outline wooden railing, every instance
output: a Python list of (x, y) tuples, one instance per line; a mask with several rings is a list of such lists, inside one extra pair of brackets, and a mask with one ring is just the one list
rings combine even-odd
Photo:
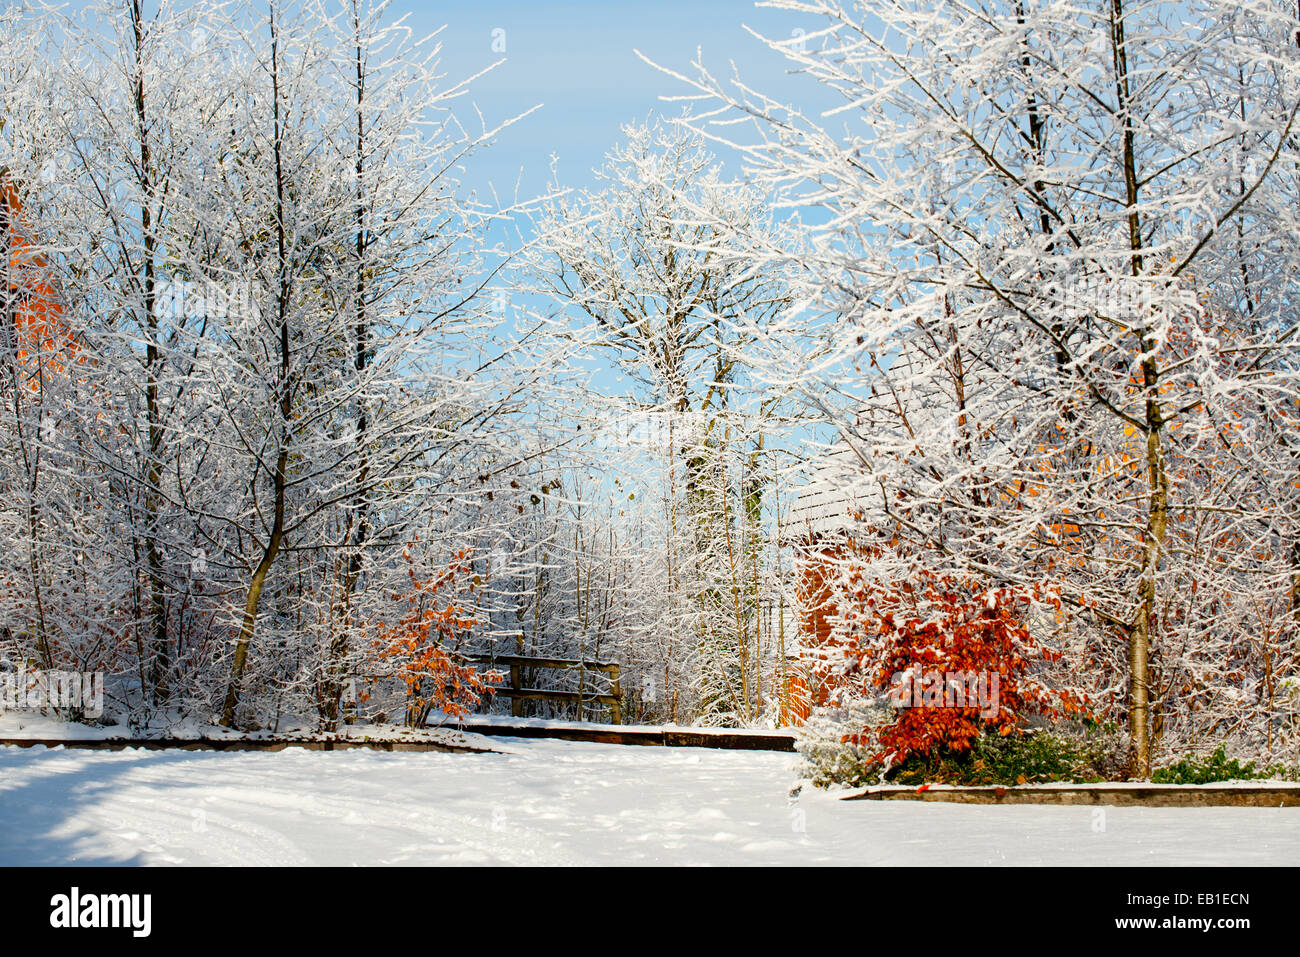
[[(494, 687), (494, 695), (511, 698), (511, 714), (515, 717), (523, 717), (522, 703), (527, 700), (555, 701), (578, 704), (581, 717), (583, 705), (589, 702), (610, 706), (612, 724), (621, 724), (621, 701), (620, 668), (619, 663), (585, 660), (507, 655), (466, 656), (467, 661), (509, 668), (510, 685)], [(580, 687), (580, 691), (557, 691), (523, 687), (522, 672), (526, 668), (601, 672), (608, 676), (609, 689), (607, 693), (588, 694)]]

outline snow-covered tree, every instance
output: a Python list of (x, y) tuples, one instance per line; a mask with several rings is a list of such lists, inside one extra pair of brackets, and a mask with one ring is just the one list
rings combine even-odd
[(753, 721), (760, 712), (757, 596), (759, 555), (763, 548), (764, 454), (779, 394), (752, 389), (744, 354), (754, 335), (787, 301), (781, 274), (751, 270), (737, 251), (736, 235), (775, 235), (761, 192), (727, 180), (700, 137), (663, 120), (623, 128), (627, 142), (611, 151), (596, 188), (571, 194), (559, 189), (537, 218), (534, 260), (543, 292), (561, 307), (559, 334), (580, 340), (593, 355), (612, 362), (627, 384), (609, 407), (620, 427), (609, 430), (615, 444), (642, 437), (633, 454), (667, 457), (665, 561), (671, 639), (693, 655), (697, 698), (705, 720)]
[[(786, 204), (824, 211), (793, 254), (752, 243), (755, 257), (797, 267), (806, 314), (789, 314), (791, 341), (813, 341), (791, 361), (772, 349), (769, 362), (857, 452), (867, 525), (885, 541), (903, 537), (911, 548), (882, 550), (873, 572), (887, 580), (907, 580), (911, 560), (1004, 586), (1052, 581), (1069, 610), (1038, 619), (1068, 653), (1066, 679), (1129, 723), (1134, 774), (1149, 775), (1156, 740), (1172, 734), (1185, 744), (1202, 711), (1251, 694), (1277, 654), (1266, 665), (1228, 609), (1276, 608), (1288, 589), (1292, 468), (1287, 463), (1294, 378), (1295, 122), (1298, 99), (1295, 11), (1274, 3), (1002, 2), (944, 5), (897, 0), (776, 0), (768, 5), (823, 24), (799, 37), (767, 41), (836, 103), (820, 115), (783, 104), (694, 65), (695, 129), (740, 150), (755, 182), (784, 190)], [(1270, 436), (1248, 477), (1230, 464), (1233, 435), (1264, 422)], [(1275, 712), (1244, 734), (1256, 744), (1279, 717)]]

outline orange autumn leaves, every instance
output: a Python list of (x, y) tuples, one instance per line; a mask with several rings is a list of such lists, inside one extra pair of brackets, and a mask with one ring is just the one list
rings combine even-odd
[(406, 690), (406, 724), (421, 727), (434, 709), (457, 719), (469, 714), (502, 676), (494, 672), (480, 673), (471, 665), (458, 662), (448, 650), (480, 623), (475, 603), (480, 580), (473, 574), (468, 551), (458, 552), (446, 566), (431, 572), (421, 572), (409, 545), (402, 555), (407, 563), (408, 590), (393, 596), (404, 612), (392, 623), (379, 622), (374, 646), (379, 662), (389, 665)]
[[(838, 598), (840, 674), (825, 676), (854, 693), (869, 695), (899, 691), (900, 681), (935, 675), (946, 684), (956, 675), (981, 683), (981, 695), (991, 693), (991, 700), (929, 701), (909, 701), (875, 737), (880, 749), (874, 758), (895, 767), (915, 755), (968, 750), (982, 733), (1013, 734), (1030, 714), (1052, 718), (1088, 715), (1086, 700), (1067, 691), (1050, 689), (1036, 674), (1040, 666), (1059, 661), (1060, 655), (1037, 645), (1025, 623), (1033, 604), (1056, 608), (1060, 601), (1046, 589), (989, 588), (976, 582), (918, 567), (908, 580), (887, 583), (876, 580), (862, 564), (852, 564)], [(869, 738), (866, 730), (845, 736), (845, 740), (863, 746)]]
[(3, 333), (6, 346), (23, 368), (35, 368), (29, 383), (32, 388), (40, 388), (42, 371), (61, 372), (70, 361), (80, 361), (76, 346), (63, 321), (64, 306), (52, 279), (49, 263), (39, 248), (24, 219), (22, 203), (16, 185), (4, 170), (0, 170), (0, 230), (6, 249), (4, 298), (8, 306)]

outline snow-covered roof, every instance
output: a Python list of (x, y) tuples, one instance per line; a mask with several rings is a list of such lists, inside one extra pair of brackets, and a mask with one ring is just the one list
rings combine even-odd
[(845, 428), (839, 441), (822, 452), (813, 462), (813, 473), (808, 482), (797, 490), (788, 525), (791, 537), (804, 540), (848, 531), (858, 523), (853, 516), (857, 511), (879, 519), (879, 489), (870, 477), (871, 471), (883, 459), (917, 447), (916, 435), (927, 436), (940, 448), (951, 432), (954, 414), (936, 404), (914, 403), (907, 408), (907, 419), (904, 423), (891, 411), (863, 409), (858, 412), (851, 427)]
[(842, 439), (819, 456), (812, 478), (797, 491), (790, 513), (788, 527), (792, 537), (800, 539), (814, 538), (845, 531), (853, 524), (852, 515), (859, 495), (863, 489), (864, 466), (858, 454), (847, 440)]

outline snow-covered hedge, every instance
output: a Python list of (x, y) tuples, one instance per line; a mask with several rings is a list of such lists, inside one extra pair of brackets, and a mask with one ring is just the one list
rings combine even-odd
[[(796, 748), (801, 757), (799, 774), (819, 788), (840, 785), (855, 787), (875, 783), (880, 779), (884, 769), (870, 758), (880, 750), (874, 732), (894, 717), (892, 710), (859, 698), (842, 707), (815, 707), (805, 724), (799, 729), (796, 739)], [(857, 745), (843, 740), (846, 735), (856, 733), (866, 729), (866, 736), (859, 734)]]

